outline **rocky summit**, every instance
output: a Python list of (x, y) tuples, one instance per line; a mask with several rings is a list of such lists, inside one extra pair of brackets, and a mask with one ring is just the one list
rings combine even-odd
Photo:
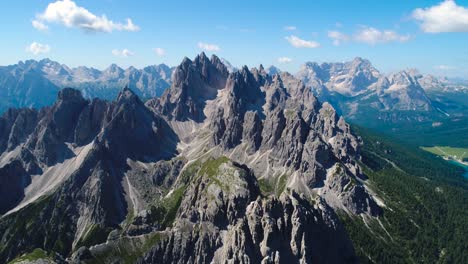
[[(5, 263), (38, 248), (48, 251), (47, 260), (52, 263), (351, 263), (359, 261), (339, 215), (359, 216), (366, 220), (378, 219), (382, 212), (375, 194), (369, 189), (366, 176), (361, 167), (360, 138), (352, 133), (350, 127), (329, 103), (321, 103), (302, 81), (285, 72), (243, 67), (236, 71), (229, 70), (217, 56), (209, 58), (203, 53), (192, 60), (185, 58), (172, 75), (171, 86), (162, 95), (144, 102), (130, 89), (124, 87), (114, 101), (84, 99), (80, 91), (68, 88), (61, 89), (54, 105), (37, 110), (28, 109), (8, 110), (0, 119), (0, 262)], [(363, 71), (360, 83), (366, 78), (376, 79), (374, 72)], [(353, 65), (335, 67), (337, 72), (357, 65)], [(406, 76), (394, 76), (395, 81)]]

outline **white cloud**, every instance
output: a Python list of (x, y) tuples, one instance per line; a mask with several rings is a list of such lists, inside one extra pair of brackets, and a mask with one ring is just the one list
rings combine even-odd
[(165, 49), (161, 48), (157, 47), (159, 48), (154, 48), (154, 53), (155, 51), (156, 55), (160, 57), (165, 56), (166, 52)]
[(36, 18), (33, 22), (33, 26), (36, 28), (44, 26), (47, 27), (46, 23), (55, 23), (62, 24), (70, 28), (77, 28), (91, 32), (111, 32), (115, 30), (120, 31), (138, 31), (140, 28), (133, 23), (131, 19), (127, 18), (125, 23), (118, 23), (108, 19), (105, 15), (97, 16), (84, 8), (76, 5), (76, 3), (70, 0), (61, 0), (49, 4), (43, 13), (36, 15)]
[(35, 55), (44, 54), (50, 52), (50, 46), (46, 44), (42, 44), (37, 42), (33, 42), (28, 46), (26, 47), (26, 51), (34, 54)]
[(363, 27), (355, 34), (354, 39), (355, 41), (369, 44), (373, 45), (381, 43), (396, 42), (406, 42), (411, 38), (410, 35), (400, 35), (396, 32), (391, 30), (384, 30), (382, 31), (372, 27)]
[(445, 71), (455, 70), (456, 68), (457, 67), (446, 65), (438, 65), (434, 66), (435, 69)]
[(280, 57), (279, 59), (278, 57), (278, 62), (280, 63), (284, 63), (283, 64), (292, 62), (292, 59), (288, 57)]
[(425, 32), (431, 33), (450, 32), (468, 32), (468, 9), (462, 6), (458, 6), (453, 0), (446, 0), (440, 4), (427, 8), (419, 8), (414, 10), (412, 14), (412, 18), (420, 22), (421, 29)]
[(203, 42), (199, 42), (198, 45), (199, 48), (206, 51), (219, 51), (220, 49), (220, 47), (218, 45), (205, 43)]
[(134, 52), (131, 51), (127, 49), (117, 50), (119, 49), (113, 49), (112, 52), (113, 55), (120, 57), (127, 57), (134, 56)]
[(297, 27), (295, 26), (285, 26), (283, 29), (287, 31), (293, 31), (297, 29)]
[(349, 36), (345, 34), (338, 31), (329, 31), (327, 36), (333, 40), (333, 45), (338, 46), (345, 42), (347, 42), (350, 38)]
[(49, 27), (42, 22), (37, 20), (33, 20), (32, 22), (32, 26), (37, 29), (41, 31), (46, 31), (48, 28)]
[(291, 35), (284, 38), (290, 43), (290, 44), (296, 48), (316, 48), (320, 47), (320, 44), (318, 42), (305, 40), (298, 37), (294, 35)]

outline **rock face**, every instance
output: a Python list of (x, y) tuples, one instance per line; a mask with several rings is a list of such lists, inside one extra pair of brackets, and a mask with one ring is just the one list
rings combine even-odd
[(352, 246), (336, 216), (330, 209), (323, 211), (317, 208), (327, 205), (319, 201), (317, 206), (313, 206), (304, 198), (293, 191), (282, 194), (279, 198), (271, 197), (265, 199), (260, 197), (260, 191), (255, 177), (244, 168), (230, 162), (222, 163), (212, 171), (200, 170), (198, 179), (189, 186), (179, 209), (176, 222), (170, 232), (166, 233), (161, 242), (141, 259), (140, 263), (280, 263), (288, 261), (307, 263), (321, 262), (338, 263), (352, 263), (356, 261)]
[(204, 119), (203, 110), (207, 100), (215, 98), (218, 90), (224, 88), (228, 74), (228, 70), (222, 63), (219, 58), (215, 57), (209, 60), (203, 52), (192, 61), (187, 58), (174, 70), (172, 86), (164, 93), (160, 99), (155, 99), (148, 103), (159, 112), (173, 120), (182, 121), (190, 119), (199, 122)]
[[(261, 67), (250, 69), (246, 67), (231, 73), (215, 55), (208, 59), (203, 52), (193, 60), (186, 59), (174, 70), (172, 86), (159, 98), (154, 98), (144, 104), (130, 88), (123, 89), (114, 101), (86, 100), (78, 90), (62, 89), (54, 105), (37, 111), (26, 109), (7, 111), (0, 119), (0, 196), (5, 197), (0, 203), (0, 263), (39, 248), (59, 254), (73, 263), (116, 263), (124, 259), (144, 263), (281, 263), (289, 261), (305, 263), (352, 263), (357, 261), (353, 247), (336, 212), (373, 218), (381, 215), (381, 210), (367, 190), (364, 176), (359, 166), (359, 140), (330, 104), (319, 102), (308, 87), (289, 73), (270, 75)], [(112, 66), (107, 74), (116, 78), (125, 73)]]

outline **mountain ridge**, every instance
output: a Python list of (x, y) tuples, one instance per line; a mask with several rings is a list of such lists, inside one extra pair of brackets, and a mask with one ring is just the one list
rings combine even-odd
[[(10, 236), (2, 236), (1, 260), (9, 260), (21, 253), (39, 246), (79, 262), (90, 256), (98, 256), (100, 251), (92, 246), (101, 244), (102, 250), (113, 250), (105, 241), (124, 241), (141, 235), (161, 237), (140, 258), (146, 262), (251, 261), (275, 262), (285, 257), (304, 261), (355, 260), (354, 249), (334, 210), (343, 210), (349, 214), (375, 218), (383, 212), (365, 185), (365, 178), (357, 162), (359, 155), (358, 139), (352, 134), (349, 127), (328, 103), (321, 104), (303, 84), (288, 73), (271, 76), (261, 69), (245, 67), (231, 74), (217, 56), (209, 58), (203, 53), (192, 60), (185, 58), (175, 71), (172, 84), (162, 97), (143, 103), (131, 89), (125, 87), (112, 102), (84, 99), (80, 91), (68, 88), (61, 90), (54, 105), (34, 112), (32, 124), (21, 122), (20, 114), (11, 111), (0, 119), (9, 140), (0, 159), (0, 182), (10, 190), (0, 189), (6, 198), (1, 204), (0, 230), (5, 234), (22, 232), (24, 239), (19, 244)], [(288, 224), (276, 231), (276, 225), (264, 224), (262, 219), (270, 219), (272, 213), (277, 220)], [(328, 238), (325, 245), (310, 237), (314, 232)], [(229, 240), (225, 232), (247, 237), (242, 241)], [(197, 245), (198, 255), (192, 256), (191, 245)], [(28, 127), (20, 134), (14, 126)], [(258, 247), (251, 247), (252, 240)], [(35, 219), (27, 217), (31, 212)]]
[[(16, 65), (0, 66), (0, 82), (4, 95), (4, 102), (0, 101), (0, 111), (4, 111), (10, 107), (40, 107), (52, 104), (58, 90), (67, 87), (73, 87), (82, 91), (85, 98), (97, 98), (110, 100), (116, 97), (121, 87), (128, 86), (135, 91), (138, 95), (146, 100), (161, 95), (172, 83), (172, 74), (175, 68), (163, 64), (147, 66), (141, 69), (131, 66), (126, 69), (120, 68), (117, 64), (112, 64), (105, 69), (99, 70), (91, 67), (81, 66), (72, 68), (49, 59), (43, 59), (38, 61), (34, 60), (19, 61)], [(320, 64), (311, 62), (305, 63), (295, 75), (314, 90), (315, 94), (326, 102), (331, 92), (337, 92), (345, 96), (356, 96), (377, 89), (384, 90), (382, 83), (388, 82), (387, 78), (395, 74), (386, 75), (382, 74), (366, 59), (356, 57), (353, 61), (342, 63), (324, 63)], [(413, 70), (405, 70), (400, 73), (410, 73), (424, 90), (437, 92), (441, 90), (448, 92), (466, 91), (465, 85), (454, 83), (446, 78), (439, 79), (431, 75), (422, 75)], [(419, 96), (418, 103), (413, 105), (409, 104), (407, 108), (426, 109), (432, 106), (423, 96)], [(390, 95), (391, 99), (382, 99), (378, 108), (393, 108), (393, 106), (388, 106), (395, 98)], [(232, 66), (226, 59), (220, 59), (230, 73), (240, 70)], [(266, 71), (271, 76), (282, 71), (274, 66), (269, 66)], [(13, 95), (22, 94), (23, 100), (17, 101)], [(399, 95), (398, 97), (408, 97), (408, 95)], [(339, 109), (339, 105), (333, 104)]]

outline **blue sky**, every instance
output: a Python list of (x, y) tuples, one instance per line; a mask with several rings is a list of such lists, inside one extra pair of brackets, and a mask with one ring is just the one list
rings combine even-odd
[[(85, 65), (103, 69), (113, 62), (125, 67), (132, 66), (141, 67), (152, 64), (166, 63), (172, 66), (180, 63), (184, 56), (192, 58), (203, 50), (209, 54), (214, 53), (236, 65), (258, 66), (261, 62), (266, 66), (273, 64), (282, 69), (294, 72), (306, 61), (328, 62), (349, 60), (357, 56), (367, 58), (381, 71), (388, 72), (406, 68), (416, 68), (425, 73), (453, 76), (468, 77), (468, 0), (445, 0), (344, 1), (340, 0), (312, 1), (265, 1), (261, 0), (213, 1), (175, 1), (85, 0), (17, 0), (0, 2), (0, 31), (2, 32), (0, 65), (14, 64), (20, 60), (50, 58), (71, 66)], [(154, 50), (159, 47), (159, 54)]]

